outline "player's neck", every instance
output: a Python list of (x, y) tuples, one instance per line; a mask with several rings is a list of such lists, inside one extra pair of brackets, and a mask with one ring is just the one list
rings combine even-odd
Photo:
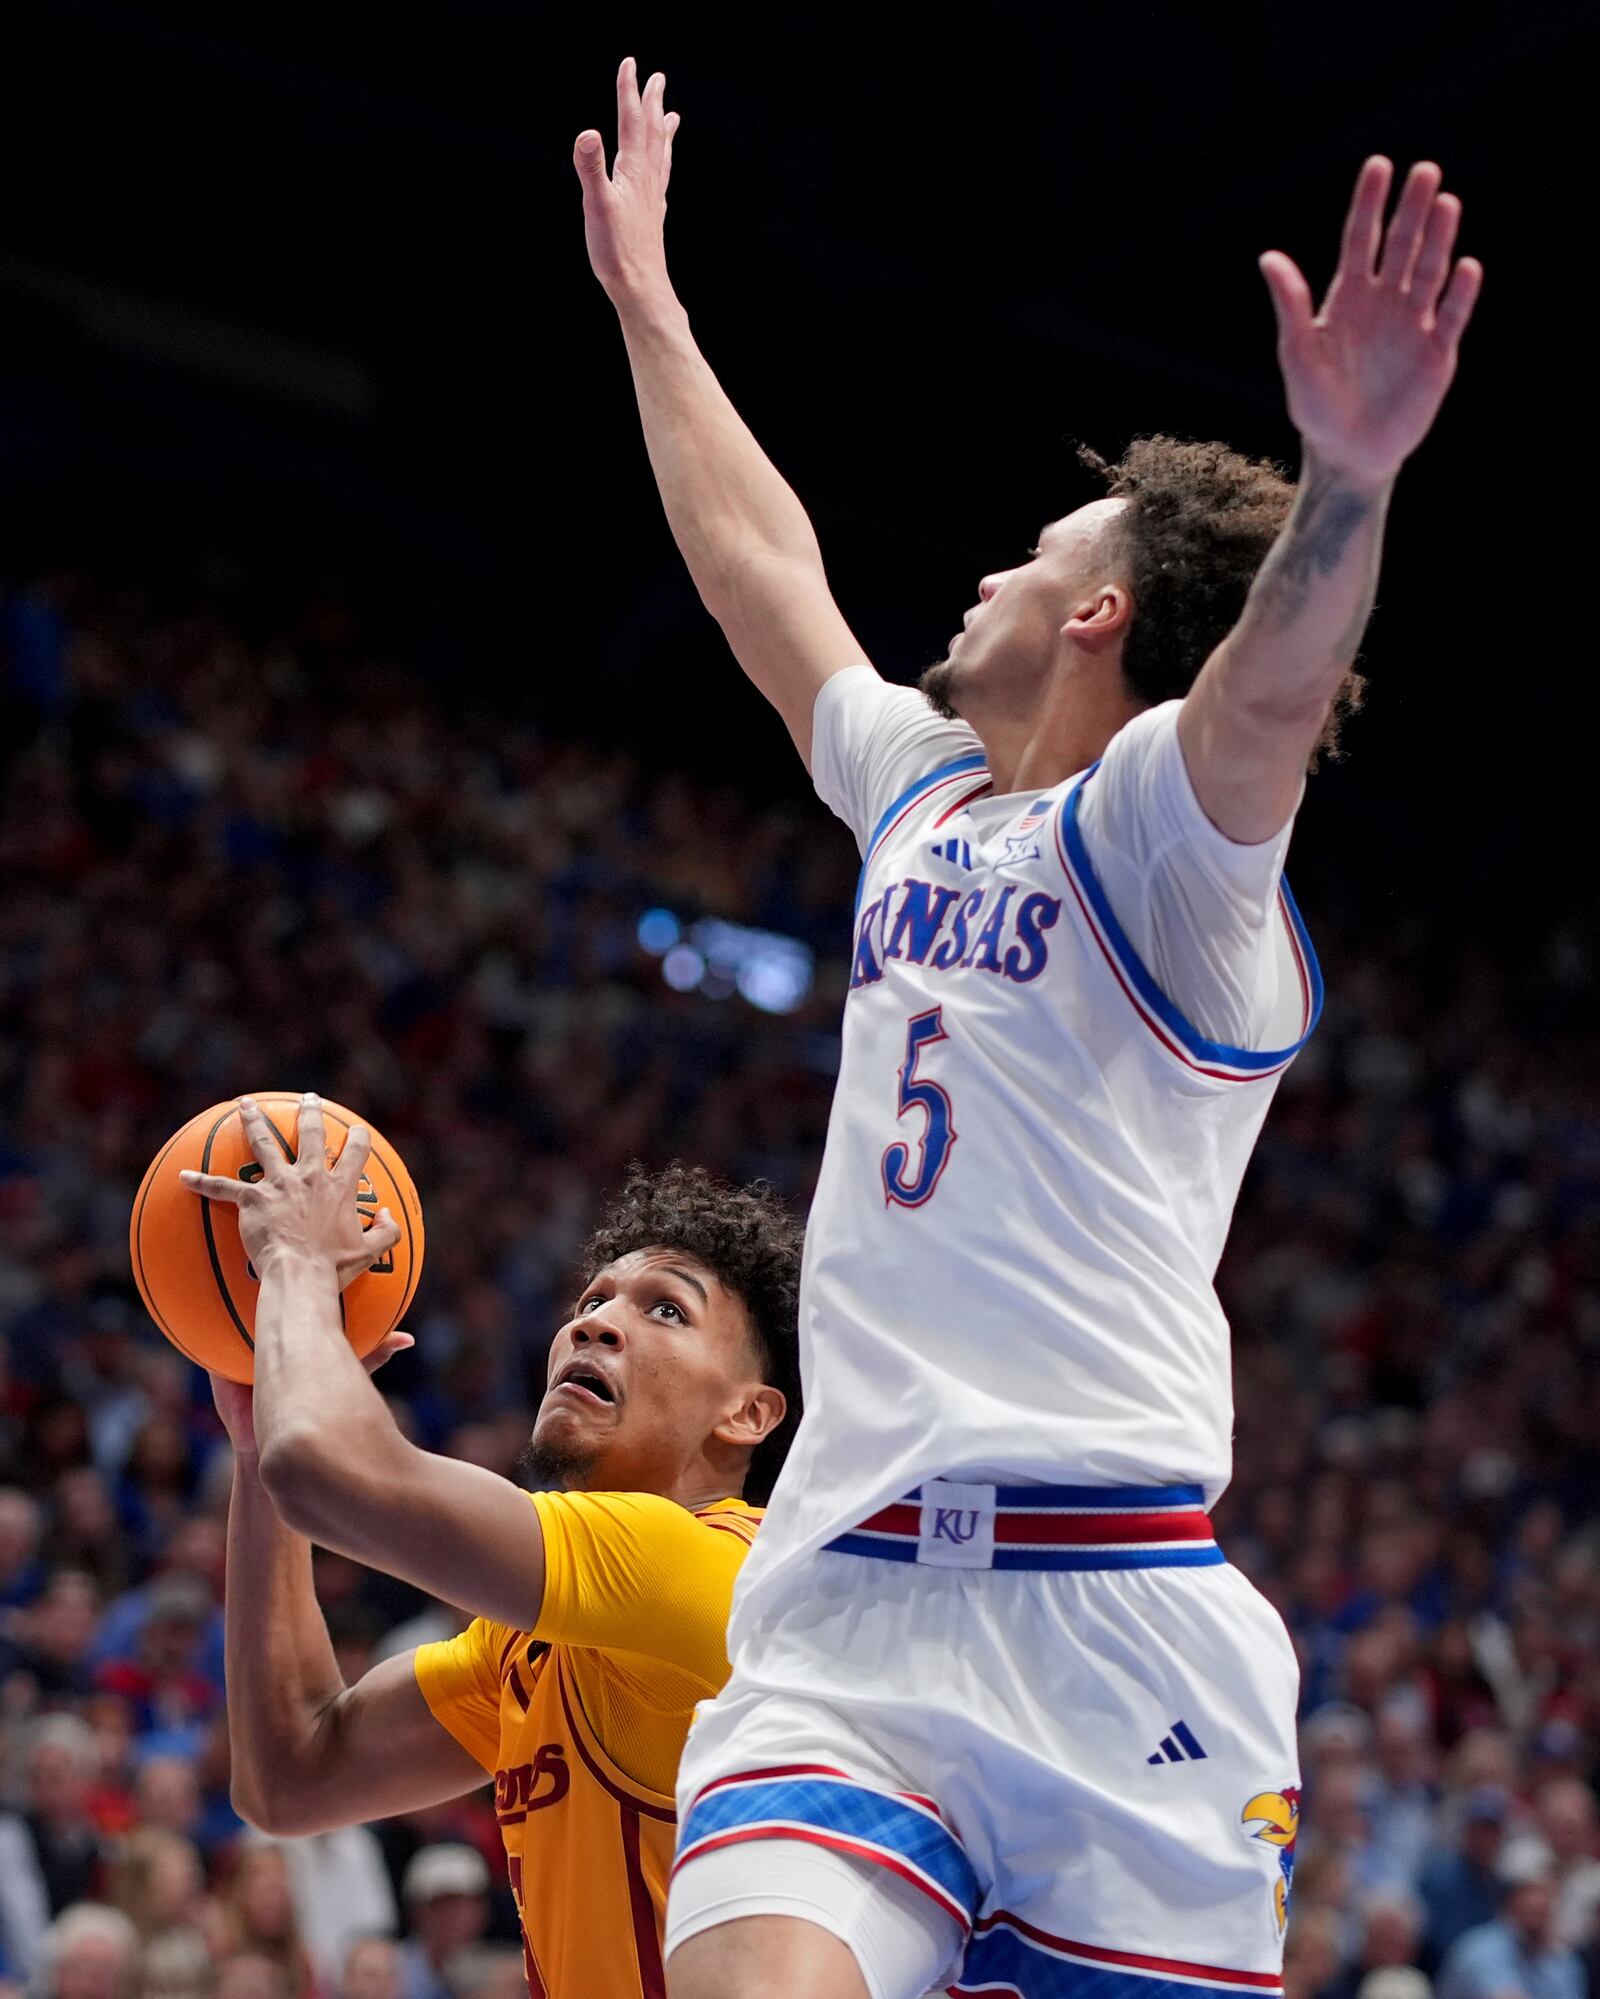
[(688, 1511), (698, 1512), (721, 1501), (740, 1498), (742, 1494), (742, 1479), (705, 1475), (701, 1477), (679, 1481), (676, 1489), (668, 1495)]
[(591, 1464), (561, 1479), (562, 1489), (608, 1492), (647, 1491), (696, 1513), (717, 1502), (742, 1496), (743, 1472), (735, 1474), (701, 1462), (681, 1468), (675, 1475), (664, 1475), (660, 1467), (622, 1465), (613, 1460)]
[(996, 794), (1049, 789), (1097, 762), (1115, 733), (1146, 705), (1129, 696), (1117, 662), (1100, 656), (1065, 659), (1049, 677), (1035, 704), (1012, 713), (970, 718), (983, 743)]

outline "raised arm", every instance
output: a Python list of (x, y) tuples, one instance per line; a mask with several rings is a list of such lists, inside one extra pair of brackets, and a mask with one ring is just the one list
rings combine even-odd
[(312, 1582), (311, 1543), (284, 1525), (262, 1483), (252, 1423), (250, 1388), (213, 1378), (218, 1404), (234, 1444), (234, 1476), (228, 1522), (226, 1668), (234, 1805), (263, 1831), (289, 1836), (413, 1810), (460, 1795), (484, 1782), (484, 1771), (429, 1710), (417, 1684), (409, 1654), (384, 1661), (347, 1688), (342, 1679)]
[(628, 352), (649, 456), (671, 529), (706, 607), (717, 620), (746, 675), (776, 707), (809, 766), (812, 711), (819, 688), (831, 675), (865, 658), (830, 593), (815, 533), (801, 504), (750, 433), (701, 355), (668, 275), (662, 234), (677, 113), (664, 113), (664, 77), (654, 74), (640, 92), (631, 57), (618, 73), (618, 153), (608, 176), (602, 137), (593, 129), (580, 134), (575, 146), (590, 263), (618, 314)]
[(1385, 515), (1397, 470), (1428, 432), (1454, 375), (1460, 339), (1482, 286), (1482, 267), (1471, 258), (1451, 264), (1461, 202), (1441, 189), (1440, 168), (1428, 162), (1411, 168), (1386, 235), (1382, 219), (1393, 175), (1389, 161), (1373, 157), (1363, 168), (1347, 215), (1339, 267), (1319, 313), (1302, 272), (1280, 251), (1267, 252), (1260, 262), (1275, 308), (1289, 411), (1302, 439), (1302, 477), (1291, 515), (1256, 577), (1242, 619), (1207, 662), (1183, 705), (1178, 727), (1186, 764), (1200, 805), (1222, 833), (1243, 844), (1268, 840), (1286, 824), (1297, 804), (1305, 767), (1356, 652), (1374, 602)]

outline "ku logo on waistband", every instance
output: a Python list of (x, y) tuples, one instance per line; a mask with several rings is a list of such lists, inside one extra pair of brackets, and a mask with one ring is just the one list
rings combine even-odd
[(1274, 1914), (1279, 1935), (1286, 1929), (1300, 1810), (1301, 1789), (1287, 1786), (1282, 1792), (1263, 1792), (1251, 1798), (1241, 1812), (1241, 1824), (1257, 1826), (1250, 1836), (1277, 1849), (1280, 1876), (1273, 1885)]
[(964, 1545), (972, 1540), (976, 1532), (979, 1516), (977, 1509), (963, 1509), (939, 1505), (934, 1510), (933, 1539)]
[(925, 1482), (921, 1488), (916, 1559), (925, 1565), (964, 1568), (988, 1568), (994, 1563), (996, 1496), (992, 1486), (934, 1479)]

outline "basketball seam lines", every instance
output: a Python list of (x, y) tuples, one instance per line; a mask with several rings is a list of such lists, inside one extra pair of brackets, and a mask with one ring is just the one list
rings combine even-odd
[[(212, 1201), (208, 1197), (202, 1200), (202, 1227), (216, 1288), (231, 1320), (248, 1349), (253, 1353), (255, 1344), (239, 1313), (227, 1285), (216, 1245), (211, 1215)], [(407, 1286), (396, 1322), (410, 1304), (416, 1282), (415, 1247), (409, 1221), (404, 1233), (408, 1257)], [(200, 1170), (210, 1170), (212, 1151), (217, 1134), (237, 1110), (234, 1105), (215, 1122), (205, 1140)], [(205, 1365), (172, 1331), (161, 1313), (153, 1312), (168, 1339), (198, 1365)], [(262, 1115), (277, 1139), (286, 1159), (293, 1163), (298, 1155), (268, 1114)], [(394, 1204), (404, 1211), (406, 1206), (398, 1184), (386, 1163), (373, 1154), (393, 1190)], [(151, 1170), (151, 1176), (182, 1133), (172, 1135)], [(351, 1126), (343, 1119), (326, 1111), (324, 1115), (346, 1132), (347, 1143)], [(148, 1194), (148, 1183), (141, 1197), (136, 1229), (142, 1224), (143, 1203)], [(142, 1237), (136, 1235), (141, 1273), (143, 1268)], [(339, 1299), (341, 1324), (346, 1323), (342, 1291)]]

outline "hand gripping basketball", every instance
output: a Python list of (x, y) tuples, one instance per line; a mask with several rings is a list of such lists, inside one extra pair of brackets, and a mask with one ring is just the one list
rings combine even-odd
[(181, 1172), (182, 1184), (197, 1196), (229, 1203), (237, 1209), (241, 1242), (258, 1275), (264, 1275), (275, 1259), (300, 1257), (334, 1266), (341, 1289), (397, 1244), (402, 1231), (387, 1207), (381, 1207), (369, 1230), (363, 1227), (357, 1197), (363, 1168), (371, 1152), (371, 1135), (364, 1125), (354, 1124), (339, 1155), (330, 1161), (320, 1097), (306, 1092), (299, 1109), (295, 1158), (286, 1157), (278, 1136), (253, 1099), (239, 1099), (240, 1122), (262, 1173), (253, 1181), (190, 1170)]
[(317, 1262), (336, 1277), (345, 1332), (356, 1355), (367, 1356), (400, 1322), (415, 1293), (424, 1255), (421, 1201), (394, 1145), (345, 1106), (273, 1090), (209, 1106), (172, 1134), (145, 1172), (130, 1215), (130, 1259), (136, 1284), (154, 1323), (188, 1359), (237, 1383), (252, 1380), (256, 1305), (262, 1273), (286, 1259)]

